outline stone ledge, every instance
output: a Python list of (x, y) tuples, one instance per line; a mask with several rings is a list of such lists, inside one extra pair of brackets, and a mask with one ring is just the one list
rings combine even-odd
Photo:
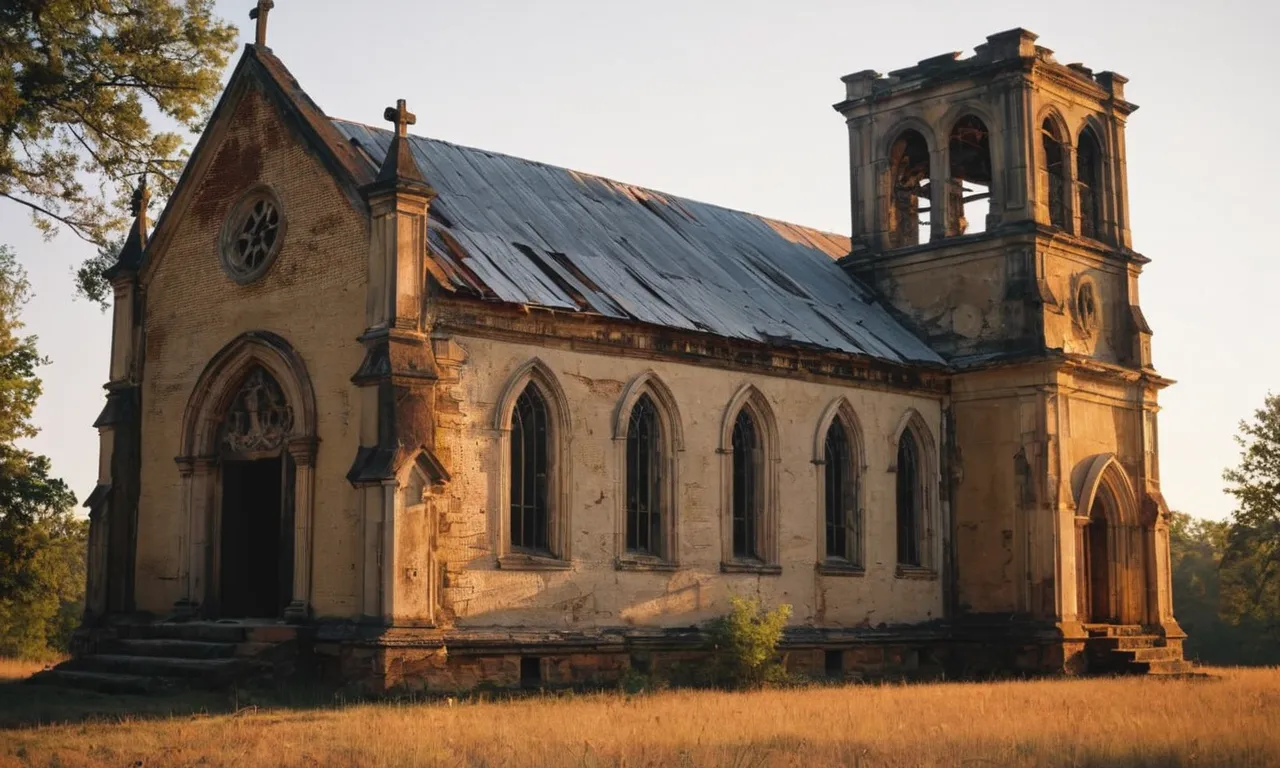
[(846, 561), (834, 560), (826, 560), (816, 564), (815, 569), (820, 575), (836, 577), (861, 577), (865, 576), (865, 569), (861, 566)]
[(615, 569), (621, 571), (656, 572), (673, 572), (679, 570), (679, 565), (672, 562), (655, 558), (625, 557), (615, 560)]
[(915, 566), (901, 565), (895, 567), (895, 578), (909, 580), (920, 580), (933, 581), (939, 578), (937, 571), (929, 568)]
[(721, 572), (726, 573), (752, 573), (762, 575), (779, 575), (783, 572), (780, 565), (757, 562), (731, 561), (721, 563), (720, 568)]
[(548, 556), (534, 555), (522, 553), (512, 553), (498, 557), (497, 564), (499, 569), (504, 570), (544, 571), (557, 570), (569, 570), (573, 567), (571, 561)]

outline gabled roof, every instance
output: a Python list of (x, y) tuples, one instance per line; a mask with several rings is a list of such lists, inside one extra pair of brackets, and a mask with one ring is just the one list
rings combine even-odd
[[(490, 301), (586, 313), (734, 339), (850, 353), (901, 363), (945, 364), (937, 354), (889, 315), (872, 292), (834, 263), (850, 251), (848, 238), (540, 163), (410, 135), (413, 156), (427, 183), (439, 194), (430, 207), (429, 245), (450, 289)], [(182, 218), (192, 199), (193, 179), (203, 174), (214, 154), (207, 148), (225, 128), (232, 109), (249, 83), (256, 83), (325, 164), (355, 207), (365, 209), (358, 190), (373, 182), (391, 141), (392, 131), (327, 117), (271, 51), (248, 46), (156, 227), (143, 260), (143, 271), (150, 269), (167, 248), (173, 220)]]
[[(853, 279), (834, 262), (849, 251), (848, 238), (536, 162), (411, 135), (412, 153), (426, 180), (438, 194), (430, 209), (429, 245), (444, 267), (449, 288), (491, 301), (553, 308), (750, 341), (839, 351), (899, 362), (943, 363), (941, 358), (888, 314), (870, 290)], [(332, 120), (338, 131), (367, 154), (370, 169), (381, 165), (394, 133), (352, 122)]]

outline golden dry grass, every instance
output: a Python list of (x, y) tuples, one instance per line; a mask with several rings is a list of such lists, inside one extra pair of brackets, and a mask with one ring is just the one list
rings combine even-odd
[(307, 710), (277, 710), (0, 731), (0, 765), (137, 766), (316, 766), (731, 766), (738, 768), (784, 766), (1280, 766), (1280, 670), (1215, 670), (1207, 680), (1107, 679), (960, 684), (856, 686), (745, 693), (673, 692), (632, 697), (615, 694), (541, 698), (450, 706), (446, 703), (378, 704)]
[(0, 682), (22, 680), (46, 668), (57, 664), (62, 659), (57, 659), (45, 661), (35, 661), (23, 659), (17, 659), (0, 657)]

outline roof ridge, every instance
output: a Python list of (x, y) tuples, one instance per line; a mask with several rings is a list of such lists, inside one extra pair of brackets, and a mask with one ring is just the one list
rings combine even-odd
[[(718, 209), (724, 211), (756, 218), (766, 222), (802, 229), (826, 237), (847, 240), (851, 239), (848, 235), (774, 217), (651, 188), (591, 172), (583, 171), (538, 160), (523, 157), (506, 152), (478, 147), (443, 139), (410, 133), (410, 138), (439, 143), (460, 149), (486, 153), (554, 170), (590, 177), (601, 181), (684, 202), (689, 202)], [(340, 122), (362, 127), (370, 131), (391, 134), (390, 130), (358, 121), (329, 116), (330, 121)]]

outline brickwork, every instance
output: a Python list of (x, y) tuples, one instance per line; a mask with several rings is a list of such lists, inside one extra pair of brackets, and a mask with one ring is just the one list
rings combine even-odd
[[(291, 131), (259, 90), (250, 85), (219, 144), (205, 148), (215, 154), (206, 177), (189, 180), (195, 187), (190, 213), (179, 222), (165, 252), (149, 254), (153, 266), (143, 276), (146, 293), (143, 440), (137, 571), (137, 604), (142, 611), (166, 612), (178, 596), (179, 546), (185, 535), (181, 477), (173, 459), (179, 455), (184, 410), (201, 371), (218, 350), (244, 331), (265, 330), (279, 334), (302, 355), (314, 386), (321, 442), (316, 459), (314, 550), (314, 606), (319, 615), (349, 616), (357, 612), (360, 566), (352, 541), (358, 539), (359, 499), (344, 476), (357, 450), (358, 415), (351, 378), (363, 356), (356, 338), (363, 329), (366, 288), (367, 224), (319, 161)], [(216, 246), (224, 218), (243, 193), (255, 184), (269, 184), (280, 198), (289, 225), (277, 261), (260, 280), (243, 286), (232, 281), (221, 267)]]

